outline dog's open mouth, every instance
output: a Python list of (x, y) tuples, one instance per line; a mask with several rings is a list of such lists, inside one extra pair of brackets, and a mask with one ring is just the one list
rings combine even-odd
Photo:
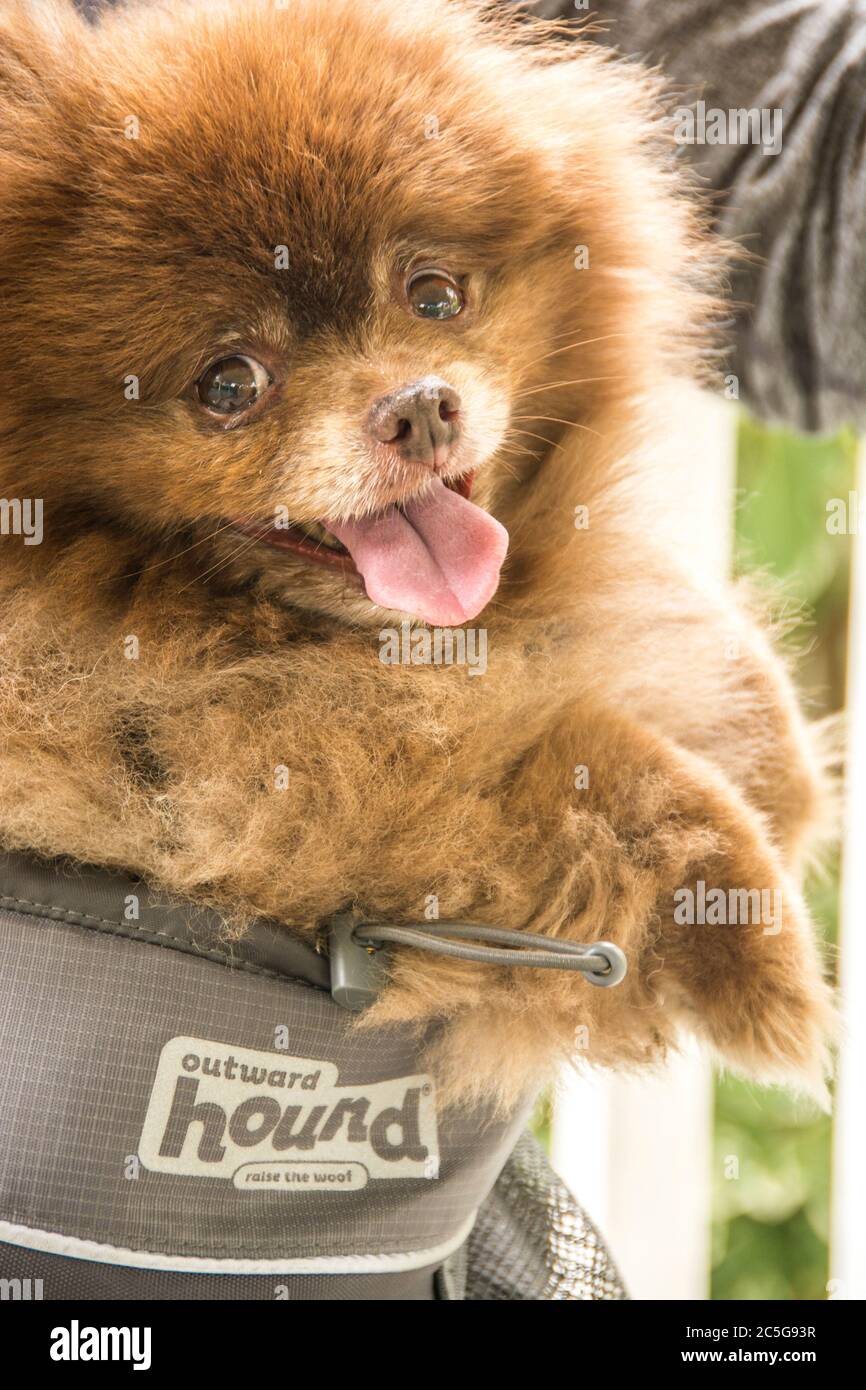
[(390, 507), (377, 515), (281, 527), (250, 521), (234, 521), (233, 526), (272, 548), (290, 551), (314, 563), (329, 566), (362, 583), (369, 598), (379, 606), (411, 614), (439, 626), (471, 621), (486, 605), (498, 587), (500, 570), (508, 547), (508, 533), (495, 518), (469, 500), (472, 480), (468, 476), (446, 485), (437, 476), (419, 497)]

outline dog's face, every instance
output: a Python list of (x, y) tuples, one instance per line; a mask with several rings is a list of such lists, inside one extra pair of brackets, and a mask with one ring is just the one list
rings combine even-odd
[[(626, 138), (603, 138), (607, 120), (630, 120), (627, 88), (605, 87), (602, 66), (567, 49), (559, 62), (485, 29), (469, 4), (407, 0), (246, 0), (121, 14), (91, 33), (58, 2), (53, 21), (6, 59), (15, 113), (7, 129), (12, 200), (2, 219), (6, 342), (27, 336), (12, 436), (37, 441), (32, 460), (49, 511), (60, 496), (72, 514), (92, 511), (157, 544), (191, 545), (201, 574), (257, 583), (289, 604), (379, 622), (385, 609), (448, 625), (475, 617), (495, 593), (509, 538), (496, 514), (571, 427), (586, 428), (604, 385), (631, 372), (624, 340), (644, 332), (624, 284), (653, 254), (630, 241), (653, 233), (627, 224), (619, 182)], [(560, 113), (568, 77), (577, 109)]]

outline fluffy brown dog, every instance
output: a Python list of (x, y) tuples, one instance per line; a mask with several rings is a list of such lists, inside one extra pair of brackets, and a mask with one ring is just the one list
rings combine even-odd
[[(590, 1060), (624, 1066), (660, 1057), (685, 1021), (734, 1066), (820, 1088), (829, 1003), (795, 877), (822, 799), (815, 759), (783, 669), (737, 604), (697, 591), (655, 547), (643, 448), (659, 382), (695, 361), (715, 257), (654, 120), (658, 94), (650, 78), (476, 4), (449, 0), (214, 0), (208, 4), (133, 5), (91, 28), (60, 0), (6, 0), (0, 20), (0, 316), (9, 386), (4, 396), (0, 491), (9, 503), (44, 500), (43, 544), (3, 536), (0, 837), (5, 845), (134, 871), (167, 890), (218, 906), (236, 927), (260, 913), (307, 932), (347, 902), (385, 919), (418, 919), (434, 894), (442, 915), (623, 946), (631, 971), (619, 989), (594, 991), (578, 976), (473, 966), (396, 951), (386, 992), (359, 1026), (448, 1019), (434, 1064), (450, 1097), (497, 1093), (506, 1104), (573, 1048), (576, 1027), (588, 1028)], [(476, 680), (460, 665), (383, 663), (379, 633), (409, 615), (433, 625), (484, 627), (488, 671)], [(681, 925), (676, 903), (700, 882), (717, 889), (780, 892), (777, 924)]]

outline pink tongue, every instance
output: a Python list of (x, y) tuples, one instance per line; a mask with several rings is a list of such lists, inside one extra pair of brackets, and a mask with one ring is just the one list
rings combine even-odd
[(383, 516), (344, 522), (325, 520), (324, 525), (346, 547), (363, 578), (368, 597), (380, 606), (405, 612), (436, 625), (457, 624), (474, 618), (486, 605), (498, 587), (500, 569), (508, 547), (508, 532), (489, 514), (451, 490), (436, 478), (430, 491), (421, 500), (409, 503), (402, 509), (392, 505)]

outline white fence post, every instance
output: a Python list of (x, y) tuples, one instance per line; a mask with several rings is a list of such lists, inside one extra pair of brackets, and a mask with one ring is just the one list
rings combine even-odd
[[(866, 830), (866, 539), (855, 526), (848, 653), (848, 702), (847, 808), (841, 905), (840, 960), (843, 1024), (834, 1133), (834, 1170), (829, 1298), (866, 1299), (866, 1060)], [(866, 499), (866, 444), (861, 444), (856, 499)]]
[[(671, 1061), (661, 1075), (648, 1078), (565, 1074), (554, 1107), (552, 1158), (558, 1172), (607, 1237), (632, 1298), (678, 1300), (708, 1297), (711, 1202), (712, 1082), (708, 1064), (693, 1052)], [(735, 474), (737, 412), (732, 405), (679, 383), (671, 391), (669, 419), (676, 423), (664, 443), (666, 474), (670, 481), (670, 511), (678, 548), (687, 551), (696, 573), (722, 576), (729, 564)]]

